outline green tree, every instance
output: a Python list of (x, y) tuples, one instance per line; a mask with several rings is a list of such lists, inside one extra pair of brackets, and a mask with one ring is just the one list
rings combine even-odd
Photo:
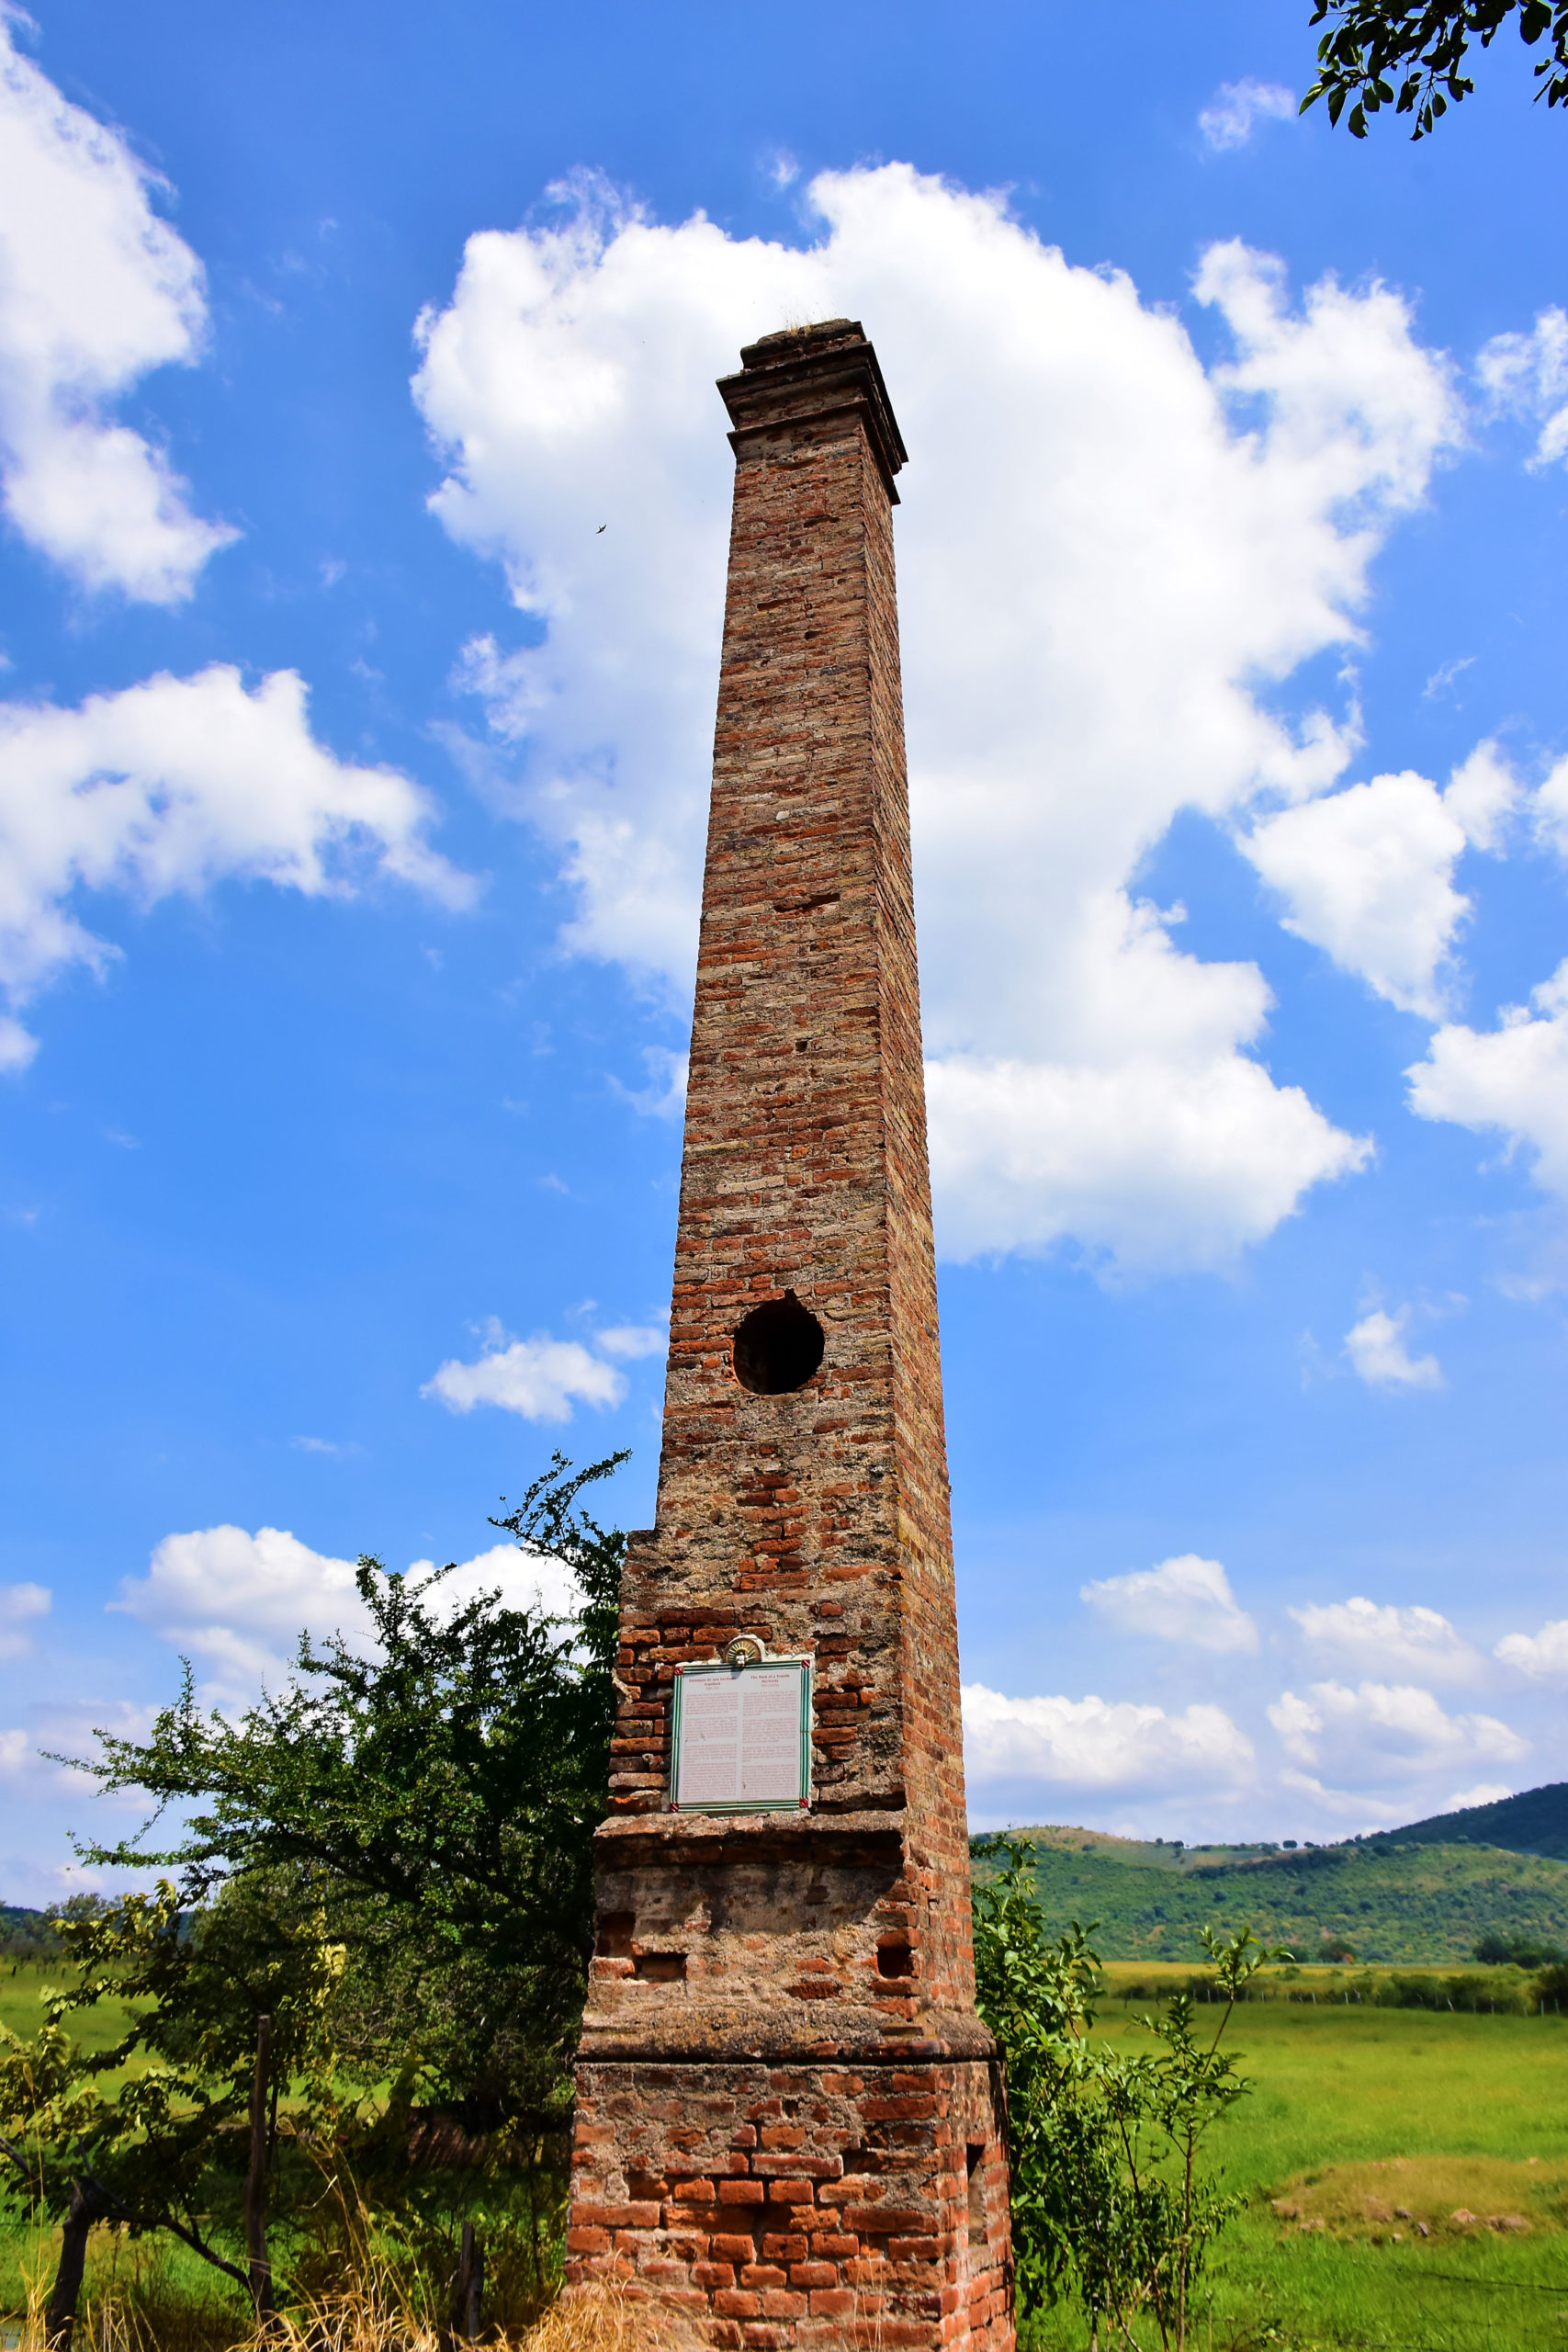
[[(362, 1557), (355, 1580), (371, 1623), (369, 1641), (300, 1639), (294, 1674), (237, 1720), (198, 1709), (188, 1663), (179, 1701), (160, 1714), (145, 1742), (98, 1731), (98, 1755), (75, 1761), (106, 1792), (140, 1791), (154, 1801), (153, 1823), (128, 1842), (82, 1849), (87, 1862), (127, 1870), (154, 1865), (176, 1871), (181, 1905), (197, 1910), (230, 1878), (249, 1871), (302, 1873), (320, 1893), (334, 1935), (353, 1954), (344, 2003), (345, 2057), (385, 2074), (392, 2054), (473, 2131), (529, 2112), (559, 2118), (593, 1940), (591, 1838), (606, 1808), (616, 1613), (624, 1536), (603, 1529), (578, 1505), (581, 1489), (617, 1468), (625, 1453), (576, 1472), (559, 1453), (501, 1526), (529, 1552), (562, 1561), (584, 1596), (581, 1609), (564, 1621), (510, 1607), (492, 1590), (443, 1613), (436, 1601), (452, 1564), (415, 1581)], [(178, 1840), (158, 1850), (149, 1831), (171, 1807), (185, 1815)]]
[(1535, 62), (1535, 74), (1549, 106), (1568, 103), (1568, 0), (1316, 0), (1311, 23), (1329, 25), (1318, 42), (1318, 77), (1302, 101), (1302, 112), (1323, 97), (1335, 125), (1348, 106), (1347, 127), (1357, 139), (1367, 136), (1368, 119), (1387, 106), (1414, 119), (1413, 139), (1429, 135), (1443, 114), (1474, 91), (1465, 67), (1473, 43), (1485, 50), (1511, 17), (1525, 45), (1532, 48), (1550, 34), (1548, 52)]
[[(73, 1762), (103, 1790), (144, 1793), (152, 1817), (130, 1841), (79, 1849), (89, 1863), (175, 1874), (159, 1890), (59, 1929), (82, 1979), (53, 2004), (38, 2046), (6, 2051), (11, 2189), (75, 2225), (77, 2246), (98, 2219), (171, 2230), (260, 2297), (271, 2274), (258, 2204), (279, 2143), (276, 2107), (262, 2119), (264, 2078), (288, 2087), (285, 2135), (299, 2151), (333, 2146), (372, 2185), (406, 2206), (431, 2130), (441, 2145), (424, 2177), (479, 2178), (486, 2152), (558, 2133), (570, 2115), (570, 2075), (592, 1944), (592, 1836), (606, 1809), (623, 1536), (592, 1519), (580, 1497), (627, 1457), (620, 1453), (579, 1472), (559, 1453), (497, 1527), (570, 1568), (582, 1600), (564, 1620), (508, 1607), (495, 1591), (442, 1609), (443, 1569), (413, 1581), (363, 1557), (356, 1576), (369, 1637), (301, 1641), (288, 1681), (235, 1719), (198, 1707), (187, 1662), (180, 1696), (140, 1742), (98, 1731), (96, 1754)], [(65, 2030), (72, 2012), (114, 1994), (137, 2007), (129, 2040), (102, 2060), (85, 2060)], [(110, 2094), (101, 2077), (135, 2060), (134, 2071)], [(82, 2267), (56, 2291), (73, 2309)]]
[[(252, 2294), (259, 2312), (271, 2305), (265, 2237), (266, 2185), (278, 2154), (278, 2085), (290, 2083), (295, 2096), (285, 2135), (298, 2140), (333, 2098), (333, 2052), (327, 2018), (344, 1952), (327, 1940), (321, 1905), (309, 1887), (250, 1872), (229, 1881), (208, 1910), (191, 1917), (170, 1883), (60, 1921), (63, 1956), (76, 1981), (46, 1997), (41, 2029), (27, 2042), (0, 2027), (0, 2143), (12, 2199), (62, 2225), (62, 2255), (47, 2320), (50, 2343), (69, 2345), (91, 2228), (101, 2220), (123, 2223), (133, 2236), (165, 2230)], [(120, 2040), (87, 2055), (67, 2031), (69, 2021), (108, 1998), (130, 2012)]]

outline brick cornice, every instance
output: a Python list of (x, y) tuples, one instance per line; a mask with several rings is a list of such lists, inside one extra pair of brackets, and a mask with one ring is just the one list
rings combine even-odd
[(893, 479), (908, 459), (874, 349), (858, 321), (838, 320), (773, 334), (741, 349), (742, 369), (717, 381), (734, 428), (729, 437), (739, 457), (748, 439), (788, 428), (814, 430), (852, 415), (861, 422), (891, 503), (899, 503)]

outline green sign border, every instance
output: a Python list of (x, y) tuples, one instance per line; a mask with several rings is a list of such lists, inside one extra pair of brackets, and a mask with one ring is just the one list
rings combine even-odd
[[(766, 1657), (750, 1666), (732, 1666), (725, 1660), (683, 1663), (676, 1668), (671, 1715), (670, 1782), (669, 1811), (713, 1814), (792, 1812), (808, 1811), (812, 1801), (813, 1660), (809, 1656)], [(682, 1800), (679, 1793), (680, 1746), (683, 1679), (689, 1676), (722, 1674), (743, 1676), (758, 1668), (794, 1667), (801, 1677), (800, 1747), (797, 1796), (791, 1799)]]

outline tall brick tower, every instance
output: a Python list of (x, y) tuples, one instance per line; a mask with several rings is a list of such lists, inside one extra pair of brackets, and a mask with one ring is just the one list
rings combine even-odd
[(998, 2075), (974, 1999), (953, 1570), (923, 1092), (891, 515), (905, 452), (874, 351), (858, 323), (840, 320), (764, 337), (722, 383), (737, 464), (656, 1528), (631, 1539), (624, 1585), (612, 1815), (598, 1833), (598, 1941), (579, 2068), (570, 2276), (613, 2273), (637, 2283), (697, 2341), (718, 2346), (1011, 2346), (1010, 2256)]

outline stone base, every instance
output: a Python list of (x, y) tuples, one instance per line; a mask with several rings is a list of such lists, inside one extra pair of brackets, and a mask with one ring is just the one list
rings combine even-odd
[(1012, 2352), (1012, 2278), (999, 2074), (984, 2061), (892, 2063), (878, 2059), (805, 2063), (586, 2062), (579, 2069), (567, 2283), (615, 2277), (649, 2299), (688, 2341), (728, 2352), (784, 2352), (784, 2347), (960, 2347)]

